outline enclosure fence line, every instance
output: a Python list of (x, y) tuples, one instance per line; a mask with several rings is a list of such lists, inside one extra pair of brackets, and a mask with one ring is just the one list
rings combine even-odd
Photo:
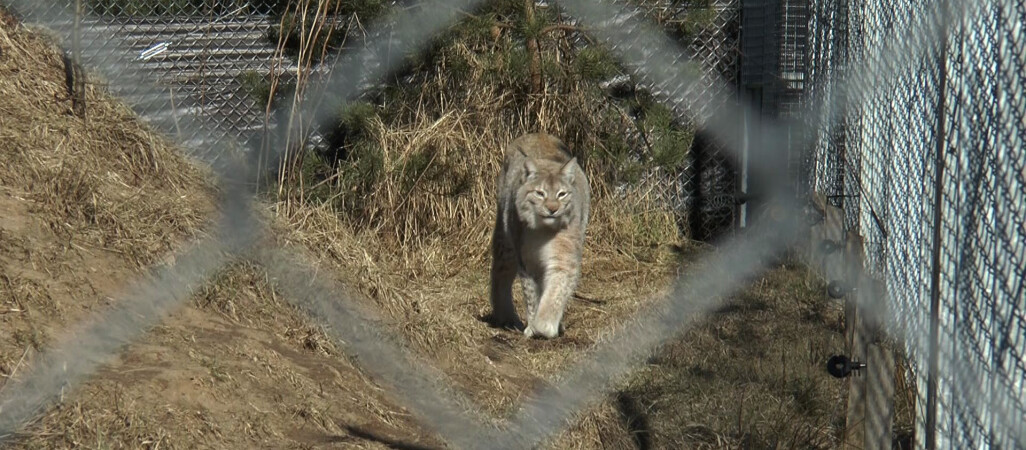
[[(415, 392), (410, 392), (417, 379), (406, 379), (399, 374), (407, 363), (373, 354), (359, 355), (362, 363), (379, 377), (395, 384), (388, 386), (400, 392), (399, 403), (411, 408), (420, 420), (451, 443), (464, 447), (486, 446), (499, 442), (514, 447), (528, 446), (567, 425), (563, 419), (584, 407), (607, 388), (609, 382), (629, 369), (639, 356), (687, 327), (686, 319), (698, 319), (719, 305), (723, 296), (740, 287), (745, 277), (759, 272), (771, 257), (793, 243), (802, 215), (785, 188), (774, 189), (777, 214), (754, 226), (752, 232), (730, 242), (700, 270), (687, 273), (675, 283), (676, 289), (666, 305), (642, 313), (646, 327), (626, 327), (607, 341), (600, 343), (584, 362), (569, 371), (583, 383), (557, 386), (532, 396), (505, 432), (490, 425), (468, 426), (475, 421), (462, 412), (469, 407), (464, 400), (454, 398), (441, 381), (422, 381)], [(167, 290), (178, 285), (177, 296), (160, 300), (152, 291), (140, 290), (139, 297), (119, 303), (115, 310), (134, 305), (140, 309), (133, 315), (109, 314), (111, 318), (123, 316), (129, 323), (108, 322), (107, 316), (94, 319), (92, 345), (82, 348), (70, 340), (45, 353), (23, 378), (8, 384), (0, 395), (0, 435), (12, 436), (65, 382), (80, 383), (121, 345), (132, 341), (188, 295), (187, 289), (229, 259), (228, 255), (205, 252), (183, 260), (150, 282)], [(236, 174), (238, 167), (215, 158), (227, 195), (221, 209), (228, 234), (235, 239), (219, 239), (220, 247), (234, 256), (249, 255), (249, 246), (264, 229), (252, 217), (247, 179)], [(646, 43), (664, 43), (667, 54), (650, 52), (635, 70), (640, 76), (665, 82), (665, 98), (689, 98), (695, 105), (714, 100), (692, 95), (686, 90), (694, 81), (684, 69), (688, 60), (668, 39), (638, 23), (631, 23)], [(294, 287), (286, 295), (307, 301), (305, 308), (335, 336), (359, 332), (376, 333), (342, 304), (347, 304)], [(412, 49), (453, 19), (458, 8), (470, 9), (475, 2), (463, 2), (454, 8), (425, 7), (434, 14), (409, 13), (396, 29), (410, 32), (402, 48)], [(727, 143), (730, 150), (737, 151), (736, 127), (728, 119), (728, 106), (720, 106), (702, 123)], [(301, 286), (316, 278), (307, 272), (288, 272), (280, 259), (263, 256), (258, 259), (282, 277), (276, 280), (286, 286)], [(341, 70), (355, 65), (335, 65), (341, 76), (332, 86), (348, 96), (359, 91), (358, 81), (387, 71), (347, 74)], [(583, 5), (567, 2), (566, 8), (589, 22), (605, 17)], [(774, 133), (767, 134), (765, 144), (782, 149), (787, 143), (784, 128), (776, 128)], [(640, 351), (619, 353), (612, 350), (632, 342), (622, 337), (633, 335), (636, 341), (645, 343)], [(968, 390), (976, 405), (990, 406), (979, 393), (981, 387), (970, 381)], [(597, 21), (600, 30), (624, 31), (623, 23)], [(105, 62), (95, 66), (110, 76), (119, 74), (117, 64)], [(940, 365), (937, 370), (974, 375), (973, 369)], [(368, 348), (358, 339), (346, 342), (357, 354)], [(998, 408), (995, 413), (1007, 423), (1011, 410)], [(891, 316), (888, 329), (901, 330), (901, 322)], [(34, 10), (24, 2), (11, 2), (19, 11)], [(689, 110), (690, 103), (678, 101), (673, 108)], [(145, 116), (146, 103), (132, 105)], [(371, 32), (370, 49), (379, 48)], [(953, 356), (942, 348), (942, 361)], [(773, 172), (780, 167), (752, 167)], [(243, 175), (253, 176), (254, 169), (248, 166)], [(398, 350), (383, 354), (391, 357), (403, 353)], [(70, 359), (67, 355), (74, 355), (75, 364), (64, 366)], [(611, 3), (597, 2), (598, 7), (611, 7)], [(1022, 430), (1009, 429), (1020, 436)], [(524, 436), (524, 430), (536, 434)], [(83, 45), (97, 45), (96, 40)], [(588, 371), (589, 364), (598, 371)]]
[[(818, 137), (813, 148), (814, 168), (810, 189), (834, 195), (845, 212), (845, 227), (866, 237), (868, 269), (887, 286), (889, 314), (902, 319), (887, 330), (901, 336), (916, 378), (917, 446), (929, 448), (1017, 448), (1026, 445), (1026, 405), (1024, 399), (1026, 315), (1023, 311), (1026, 250), (1026, 213), (1023, 208), (1026, 179), (1023, 163), (1026, 130), (1023, 80), (1026, 4), (1018, 0), (981, 1), (939, 1), (932, 33), (915, 32), (924, 15), (920, 4), (909, 1), (857, 4), (844, 1), (812, 1), (817, 20), (838, 36), (823, 36), (808, 64), (826, 88), (816, 91), (816, 101), (837, 104), (830, 98), (849, 97), (851, 106), (813, 126)], [(895, 64), (888, 47), (914, 45), (929, 51)], [(829, 79), (861, 67), (860, 81), (843, 90), (830, 86)]]

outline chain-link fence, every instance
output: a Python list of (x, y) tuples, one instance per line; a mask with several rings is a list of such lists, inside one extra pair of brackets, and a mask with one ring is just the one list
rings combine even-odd
[[(704, 96), (731, 101), (736, 95), (740, 57), (741, 2), (737, 0), (719, 0), (704, 2), (679, 2), (658, 0), (638, 1), (645, 16), (657, 23), (680, 43), (694, 62), (700, 64), (701, 80), (690, 88)], [(684, 164), (677, 173), (669, 174), (661, 195), (677, 212), (679, 222), (688, 238), (706, 241), (733, 231), (739, 224), (739, 188), (736, 170), (739, 160), (723, 149), (721, 145), (698, 129)], [(695, 115), (708, 114), (706, 110), (699, 110), (678, 117), (679, 122), (692, 125)], [(642, 87), (658, 91), (655, 86), (647, 86), (642, 82)]]
[[(224, 189), (219, 227), (211, 237), (171, 258), (176, 263), (154, 270), (153, 275), (134, 285), (113, 308), (72, 331), (75, 337), (46, 350), (16, 380), (5, 384), (0, 403), (0, 439), (8, 438), (57, 395), (85, 380), (120, 347), (135, 340), (188, 297), (193, 288), (233, 257), (254, 259), (267, 268), (284, 294), (311, 314), (360, 361), (360, 365), (392, 388), (405, 407), (449, 442), (464, 448), (531, 448), (566, 426), (568, 419), (609, 392), (612, 384), (628, 373), (684, 325), (718, 308), (723, 298), (764, 267), (766, 261), (793, 240), (797, 227), (789, 221), (795, 216), (785, 214), (782, 221), (769, 222), (722, 249), (676, 283), (669, 302), (652, 305), (589, 352), (588, 356), (556, 378), (560, 381), (527, 398), (521, 410), (500, 430), (485, 424), (475, 408), (442, 381), (435, 370), (418, 363), (355, 309), (339, 288), (315, 282), (321, 278), (311, 269), (283, 255), (280, 249), (254, 249), (262, 228), (250, 210), (250, 182), (259, 168), (247, 161), (240, 167), (235, 161), (210, 160)], [(72, 25), (80, 19), (62, 5), (13, 0), (4, 3), (34, 22), (48, 25), (74, 53), (95, 51), (93, 59), (81, 58), (141, 115), (152, 119), (171, 108), (170, 120), (153, 120), (160, 130), (200, 148), (199, 156), (212, 155), (235, 143), (236, 137), (222, 129), (223, 121), (207, 120), (200, 114), (179, 114), (173, 85), (154, 80), (153, 72), (139, 68), (139, 60), (163, 51), (156, 45), (137, 55), (130, 40), (105, 29)], [(595, 32), (627, 62), (680, 117), (703, 117), (735, 103), (730, 100), (718, 102), (702, 86), (730, 85), (696, 71), (685, 51), (613, 2), (566, 1), (568, 12), (597, 27)], [(338, 96), (330, 107), (354, 98), (369, 80), (380, 80), (400, 65), (406, 52), (418, 50), (477, 1), (456, 1), (406, 8), (394, 13), (395, 26), (368, 32), (368, 38), (333, 63), (327, 89)], [(729, 145), (735, 127), (715, 121), (705, 131)], [(72, 69), (69, 83), (80, 77)], [(373, 58), (381, 64), (363, 64)], [(316, 117), (316, 111), (302, 111)]]
[[(762, 72), (740, 72), (750, 87), (759, 83), (761, 110), (780, 117), (796, 117), (795, 95), (811, 92), (807, 103), (822, 106), (812, 117), (814, 152), (787, 155), (799, 187), (825, 193), (846, 211), (846, 226), (868, 239), (868, 268), (887, 283), (892, 313), (890, 332), (904, 340), (919, 375), (919, 443), (947, 448), (989, 444), (1003, 448), (1022, 447), (1025, 323), (1022, 312), (1024, 252), (1024, 117), (1022, 63), (1026, 9), (1021, 1), (971, 6), (947, 17), (948, 41), (937, 40), (918, 26), (929, 9), (913, 3), (849, 5), (845, 0), (798, 2), (744, 2), (746, 21), (741, 24), (738, 2), (717, 2), (706, 42), (697, 37), (682, 49), (703, 64), (704, 73), (683, 76), (683, 57), (648, 35), (640, 28), (611, 29), (603, 7), (567, 0), (567, 8), (589, 22), (606, 24), (605, 35), (624, 59), (636, 58), (641, 83), (672, 103), (677, 116), (709, 125), (709, 147), (691, 153), (698, 161), (686, 169), (681, 204), (700, 215), (698, 223), (734, 223), (738, 192), (756, 192), (744, 183), (747, 169), (758, 170), (759, 160), (749, 161), (716, 107), (706, 108), (714, 98), (733, 105), (734, 93), (723, 87), (737, 83), (737, 29), (757, 43), (761, 25), (767, 48), (748, 55), (757, 66), (759, 55), (771, 55)], [(210, 8), (184, 2), (174, 11), (151, 1), (86, 3), (85, 32), (76, 31), (66, 13), (40, 19), (66, 36), (81, 35), (82, 61), (104, 69), (115, 92), (181, 142), (206, 147), (243, 137), (265, 118), (262, 110), (243, 98), (237, 79), (243, 71), (271, 71), (274, 49), (260, 33), (268, 27), (263, 11), (227, 3)], [(676, 332), (686, 320), (709, 310), (787, 241), (772, 234), (755, 235), (730, 247), (704, 269), (681, 281), (668, 309), (640, 315), (645, 326), (625, 331), (601, 346), (557, 385), (531, 399), (506, 436), (535, 443), (631, 367), (635, 359)], [(367, 326), (338, 327), (335, 333), (404, 396), (416, 415), (448, 438), (473, 447), (489, 441), (457, 419), (463, 407), (419, 380), (396, 355), (368, 337)], [(118, 317), (136, 327), (97, 330), (90, 351), (108, 354), (146, 328), (137, 317), (153, 321), (160, 317), (147, 307)], [(174, 293), (142, 292), (144, 297), (174, 296), (152, 306), (169, 308), (184, 295), (182, 277), (196, 284), (224, 261), (223, 255), (183, 259), (196, 273), (167, 275), (157, 284), (180, 286)], [(354, 314), (299, 282), (305, 276), (294, 269), (281, 271), (284, 282), (295, 282), (294, 296), (311, 301), (316, 315), (349, 326)], [(27, 409), (62, 387), (69, 373), (87, 377), (101, 358), (89, 359), (28, 386)], [(421, 11), (402, 44), (413, 48), (453, 19), (440, 12)], [(337, 81), (342, 99), (359, 90), (358, 82), (386, 71), (337, 63), (336, 70), (356, 70)], [(929, 50), (907, 61), (894, 57), (896, 40)], [(231, 231), (244, 219), (245, 201), (225, 205)], [(19, 425), (27, 412), (6, 406), (3, 429)], [(152, 90), (132, 82), (155, 76), (165, 89)], [(369, 56), (391, 43), (369, 41)], [(796, 231), (793, 223), (777, 224), (771, 231)], [(127, 45), (106, 45), (112, 34)], [(786, 147), (788, 142), (760, 142), (759, 145)], [(268, 264), (276, 268), (293, 267), (291, 263)], [(941, 332), (931, 338), (933, 320)], [(475, 3), (460, 2), (455, 11)], [(740, 110), (742, 123), (751, 112)]]
[[(741, 43), (742, 53), (738, 88), (741, 96), (753, 103), (752, 113), (739, 119), (747, 136), (760, 136), (765, 128), (771, 128), (775, 122), (803, 116), (800, 101), (807, 91), (808, 65), (806, 61), (809, 29), (808, 22), (808, 5), (806, 1), (772, 0), (743, 0), (742, 5)], [(740, 209), (742, 227), (750, 214), (757, 214), (763, 202), (758, 198), (766, 194), (767, 185), (776, 181), (751, 177), (746, 166), (752, 162), (763, 163), (770, 159), (784, 158), (789, 163), (779, 167), (772, 177), (797, 179), (803, 172), (800, 163), (804, 153), (797, 150), (801, 137), (788, 135), (783, 137), (787, 141), (785, 157), (768, 150), (756, 140), (745, 140), (740, 168), (739, 187), (746, 199)], [(793, 133), (800, 133), (796, 127)]]
[[(111, 59), (132, 60), (125, 68), (168, 88), (167, 95), (154, 98), (155, 92), (143, 93), (134, 86), (109, 86), (110, 90), (132, 104), (164, 105), (152, 109), (146, 119), (163, 129), (175, 130), (177, 138), (193, 146), (204, 145), (195, 141), (199, 134), (174, 123), (176, 119), (186, 115), (200, 119), (224, 133), (238, 136), (248, 143), (259, 137), (264, 125), (265, 110), (246, 89), (247, 76), (252, 73), (265, 74), (274, 68), (284, 72), (296, 72), (295, 64), (280, 55), (267, 33), (274, 23), (270, 14), (274, 8), (273, 2), (215, 1), (99, 0), (60, 0), (52, 7), (72, 10), (81, 6), (79, 26), (89, 29), (84, 36), (101, 42), (79, 42), (83, 52), (78, 57), (86, 68), (107, 65)], [(60, 21), (45, 24), (59, 30), (73, 30), (75, 17), (65, 17)], [(117, 55), (110, 53), (114, 49), (102, 42), (113, 38), (118, 40)], [(204, 138), (220, 141), (217, 135)]]
[[(111, 86), (113, 92), (133, 104), (166, 104), (146, 117), (161, 128), (174, 129), (183, 141), (198, 147), (195, 133), (174, 123), (176, 117), (187, 114), (201, 119), (225, 133), (238, 136), (244, 146), (283, 145), (283, 141), (263, 142), (287, 116), (288, 108), (279, 108), (275, 115), (260, 98), (272, 78), (279, 95), (294, 85), (299, 72), (326, 68), (324, 61), (300, 61), (288, 49), (299, 42), (284, 43), (279, 32), (283, 16), (298, 15), (285, 0), (241, 1), (83, 0), (82, 23), (103, 39), (112, 34), (125, 43), (119, 51), (130, 53), (131, 69), (151, 76), (170, 89), (168, 98), (146, 98), (131, 86)], [(701, 134), (692, 144), (684, 164), (670, 174), (659, 170), (650, 175), (659, 178), (660, 195), (675, 209), (683, 232), (693, 239), (708, 240), (728, 232), (738, 225), (737, 161), (712, 140)], [(637, 1), (640, 12), (674, 36), (702, 68), (704, 79), (693, 87), (711, 98), (731, 97), (738, 73), (740, 9), (739, 0), (680, 3), (662, 0)], [(86, 66), (101, 65), (112, 56), (95, 43), (84, 42), (81, 60)], [(311, 136), (299, 137), (300, 143), (316, 145), (324, 139), (315, 127), (307, 129)], [(692, 127), (693, 117), (678, 116), (680, 126)], [(330, 14), (316, 19), (334, 22), (347, 20)], [(75, 7), (75, 0), (61, 0), (56, 7)], [(72, 23), (49, 23), (56, 27), (71, 27)], [(301, 25), (310, 33), (317, 24)], [(636, 152), (644, 155), (640, 138)], [(726, 80), (728, 84), (715, 84), (712, 80)]]
[[(887, 285), (890, 313), (898, 318), (891, 333), (902, 337), (916, 375), (917, 446), (929, 448), (1021, 448), (1026, 408), (1023, 403), (1026, 374), (1026, 315), (1023, 311), (1026, 259), (1026, 172), (1023, 149), (1026, 144), (1026, 80), (1023, 73), (1026, 68), (1026, 3), (1021, 1), (951, 2), (932, 17), (920, 2), (812, 1), (810, 5), (812, 101), (832, 105), (842, 114), (816, 115), (818, 132), (813, 157), (805, 161), (811, 175), (805, 188), (826, 194), (845, 210), (845, 228), (863, 236), (867, 243), (867, 268)], [(928, 51), (904, 61), (895, 61), (886, 49), (921, 42)], [(857, 78), (857, 70), (870, 75), (840, 91), (832, 81)], [(920, 25), (931, 19), (942, 25), (936, 35)]]

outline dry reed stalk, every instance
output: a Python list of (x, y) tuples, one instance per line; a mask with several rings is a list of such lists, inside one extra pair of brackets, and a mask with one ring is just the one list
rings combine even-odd
[[(287, 108), (287, 115), (284, 120), (279, 119), (278, 133), (284, 140), (267, 140), (268, 144), (284, 146), (283, 156), (278, 163), (277, 197), (287, 207), (293, 207), (293, 199), (303, 204), (306, 194), (305, 178), (296, 175), (303, 165), (305, 140), (314, 124), (313, 117), (304, 117), (303, 111), (316, 111), (323, 100), (321, 96), (310, 97), (306, 94), (316, 87), (316, 79), (313, 75), (318, 63), (327, 59), (331, 50), (329, 44), (336, 30), (334, 22), (340, 15), (342, 3), (323, 0), (303, 0), (290, 3), (278, 24), (280, 31), (275, 53), (275, 61), (286, 61), (286, 48), (293, 44), (289, 41), (294, 27), (298, 27), (298, 49), (296, 53), (296, 78), (286, 104), (280, 105), (273, 101), (281, 86), (282, 69), (279, 62), (272, 67), (268, 102), (265, 112), (265, 129), (269, 124), (275, 108)], [(294, 196), (288, 192), (294, 188), (298, 195)], [(269, 149), (264, 148), (266, 155)]]

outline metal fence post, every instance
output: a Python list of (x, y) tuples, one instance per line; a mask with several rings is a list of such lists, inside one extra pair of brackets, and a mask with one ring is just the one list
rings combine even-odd
[(946, 144), (946, 113), (947, 55), (948, 39), (947, 35), (948, 25), (945, 3), (941, 8), (942, 13), (941, 24), (941, 38), (936, 59), (939, 80), (938, 84), (939, 88), (936, 110), (936, 118), (933, 221), (931, 273), (931, 285), (929, 343), (929, 365), (927, 377), (926, 433), (925, 440), (926, 449), (933, 450), (937, 449), (937, 418), (939, 355), (939, 321), (941, 292), (940, 279), (942, 249), (943, 203), (943, 180), (945, 168), (944, 151)]

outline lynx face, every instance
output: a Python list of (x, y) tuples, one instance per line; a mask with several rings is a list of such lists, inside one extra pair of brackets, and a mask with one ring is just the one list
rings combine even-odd
[[(575, 194), (574, 179), (575, 160), (571, 159), (567, 163), (560, 165), (547, 161), (536, 162), (527, 159), (524, 163), (525, 181), (517, 191), (519, 201), (521, 218), (529, 227), (534, 229), (545, 228), (556, 230), (567, 227), (574, 215)], [(555, 166), (550, 168), (545, 165)]]

